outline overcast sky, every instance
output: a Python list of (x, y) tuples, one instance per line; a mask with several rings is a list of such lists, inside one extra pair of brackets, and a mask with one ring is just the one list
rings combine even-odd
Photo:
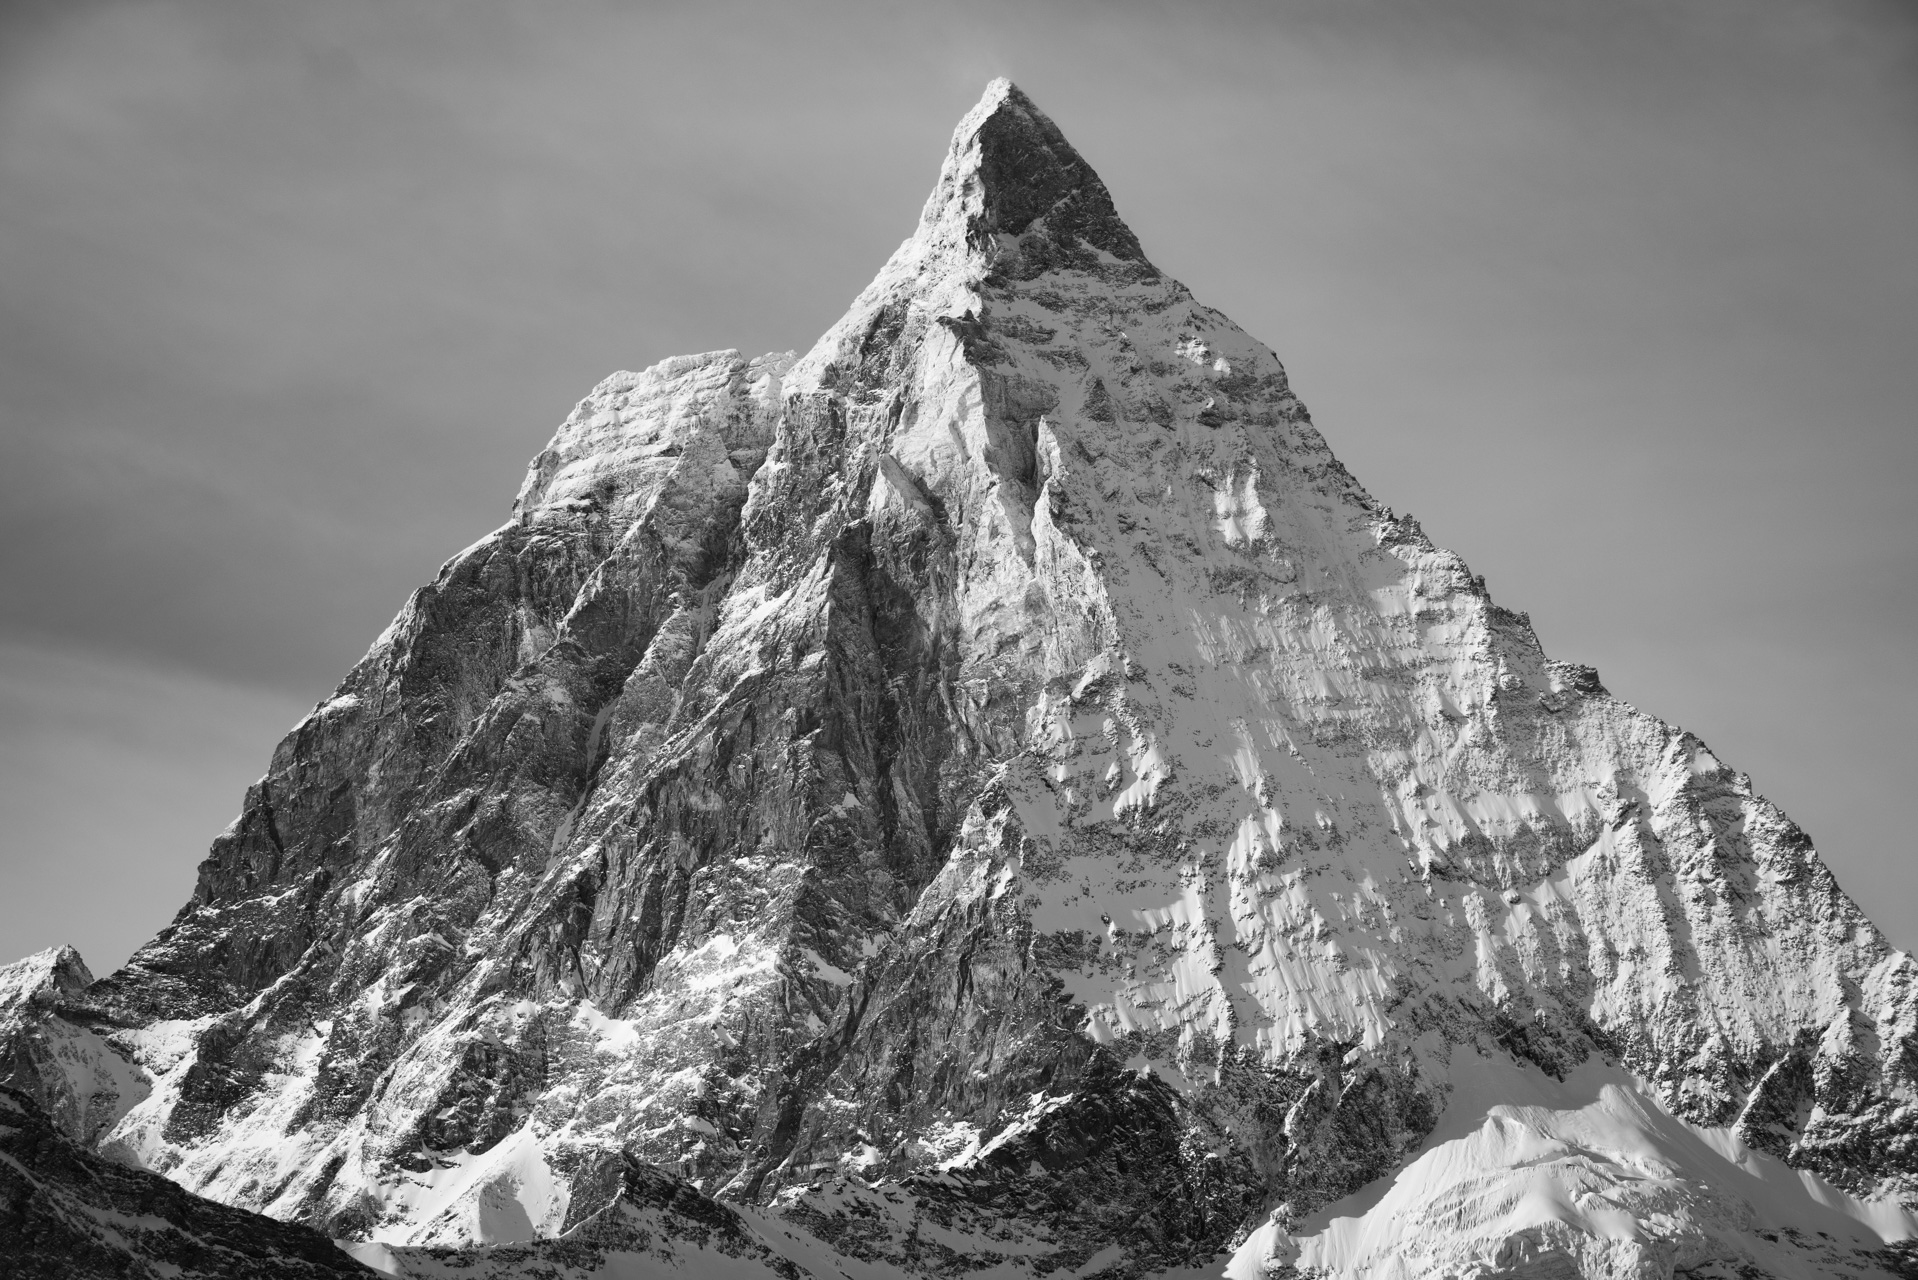
[(911, 230), (953, 126), (994, 74), (1012, 75), (1098, 168), (1152, 259), (1276, 349), (1333, 448), (1368, 487), (1486, 575), (1499, 602), (1528, 611), (1552, 655), (1595, 664), (1614, 693), (1697, 732), (1809, 830), (1843, 883), (1901, 946), (1918, 945), (1918, 875), (1907, 818), (1918, 688), (1918, 13), (1911, 4), (1709, 0), (1093, 5), (871, 5), (45, 2), (0, 9), (0, 960), (70, 941), (103, 973), (170, 918), (278, 736), (326, 693), (437, 564), (503, 521), (526, 461), (599, 377), (686, 351), (805, 349)]

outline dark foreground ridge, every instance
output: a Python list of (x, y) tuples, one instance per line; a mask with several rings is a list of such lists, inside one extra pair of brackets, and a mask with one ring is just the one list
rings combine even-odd
[(327, 1238), (303, 1226), (278, 1221), (201, 1198), (156, 1174), (111, 1163), (61, 1134), (25, 1093), (0, 1086), (0, 1275), (13, 1280), (162, 1280), (337, 1280), (372, 1280), (378, 1273), (358, 1263)]

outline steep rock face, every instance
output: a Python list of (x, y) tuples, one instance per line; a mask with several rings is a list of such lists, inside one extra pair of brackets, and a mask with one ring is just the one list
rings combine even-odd
[[(1540, 1081), (1609, 1061), (1658, 1115), (1711, 1134), (1728, 1169), (1798, 1168), (1870, 1238), (1904, 1233), (1915, 1202), (1913, 969), (1840, 891), (1802, 832), (1695, 738), (1610, 697), (1591, 670), (1545, 657), (1525, 617), (1498, 606), (1462, 561), (1369, 497), (1328, 451), (1274, 355), (1151, 265), (1094, 173), (1027, 98), (1000, 81), (961, 124), (916, 233), (805, 357), (688, 356), (603, 382), (534, 461), (509, 524), (451, 561), (278, 751), (175, 922), (116, 975), (44, 997), (14, 1036), (85, 1035), (68, 1056), (102, 1081), (60, 1113), (73, 1132), (212, 1197), (356, 1238), (439, 1245), (558, 1236), (606, 1211), (635, 1159), (731, 1201), (768, 1207), (844, 1254), (923, 1274), (1003, 1264), (1130, 1274), (1202, 1261), (1245, 1241), (1238, 1266), (1345, 1266), (1358, 1253), (1310, 1244), (1325, 1206), (1438, 1150), (1464, 1074), (1514, 1059)], [(1580, 1273), (1644, 1274), (1754, 1255), (1753, 1224), (1631, 1256), (1559, 1246), (1608, 1228), (1553, 1216), (1456, 1235), (1442, 1266), (1560, 1258)], [(1698, 1203), (1739, 1196), (1717, 1166), (1659, 1146)], [(1487, 1140), (1477, 1203), (1500, 1204), (1525, 1157)], [(1599, 1188), (1623, 1188), (1650, 1157), (1631, 1144), (1590, 1160)], [(15, 1052), (15, 1078), (50, 1080), (37, 1050)]]

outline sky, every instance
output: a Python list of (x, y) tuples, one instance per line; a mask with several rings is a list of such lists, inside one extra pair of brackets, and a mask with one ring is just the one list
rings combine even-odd
[(1551, 655), (1595, 665), (1614, 694), (1696, 732), (1808, 830), (1842, 883), (1901, 947), (1918, 946), (1918, 867), (1907, 817), (1918, 686), (1918, 8), (1863, 0), (1303, 0), (1258, 4), (699, 4), (17, 0), (0, 7), (0, 961), (68, 942), (105, 973), (171, 918), (278, 737), (332, 688), (419, 583), (505, 518), (527, 460), (600, 377), (687, 351), (806, 349), (911, 231), (955, 123), (996, 74), (1019, 82), (1100, 172), (1152, 260), (1276, 350), (1332, 447), (1369, 490), (1465, 557), (1503, 605), (1527, 611)]

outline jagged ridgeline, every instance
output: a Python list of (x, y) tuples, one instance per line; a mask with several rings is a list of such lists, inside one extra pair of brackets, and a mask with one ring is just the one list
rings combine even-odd
[(535, 457), (508, 523), (450, 561), (275, 754), (174, 922), (118, 972), (94, 982), (70, 953), (15, 965), (5, 1009), (11, 1079), (68, 1137), (225, 1204), (319, 1229), (385, 1269), (596, 1267), (622, 1249), (695, 1272), (715, 1248), (744, 1276), (1148, 1275), (1183, 1266), (1251, 1275), (1873, 1275), (1918, 1221), (1913, 968), (1842, 893), (1802, 832), (1695, 738), (1610, 696), (1591, 669), (1553, 660), (1461, 560), (1369, 496), (1331, 454), (1273, 354), (1150, 263), (1097, 175), (1023, 93), (999, 80), (961, 123), (916, 231), (808, 354), (684, 356), (602, 382)]

